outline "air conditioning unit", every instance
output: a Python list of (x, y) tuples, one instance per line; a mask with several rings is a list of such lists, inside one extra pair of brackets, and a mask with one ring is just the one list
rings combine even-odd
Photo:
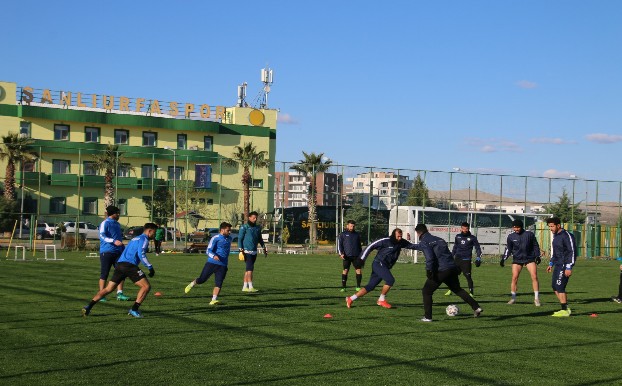
[(19, 136), (21, 138), (28, 138), (28, 134), (26, 133), (20, 133)]

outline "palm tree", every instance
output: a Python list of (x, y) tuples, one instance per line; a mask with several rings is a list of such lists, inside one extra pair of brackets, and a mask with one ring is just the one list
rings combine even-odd
[(231, 159), (225, 160), (225, 164), (235, 167), (241, 165), (243, 169), (242, 179), (241, 179), (244, 195), (243, 200), (244, 219), (247, 219), (250, 211), (250, 193), (251, 177), (250, 168), (266, 168), (270, 166), (270, 160), (264, 158), (268, 155), (268, 151), (257, 151), (256, 147), (251, 143), (244, 143), (243, 147), (237, 146), (236, 147)]
[[(93, 155), (93, 159), (95, 163), (95, 169), (99, 172), (104, 172), (105, 191), (104, 198), (104, 208), (114, 204), (115, 200), (115, 190), (113, 181), (118, 169), (118, 165), (122, 164), (123, 157), (123, 153), (118, 151), (118, 145), (113, 145), (109, 143), (103, 153)], [(130, 165), (129, 170), (135, 170)]]
[(308, 217), (309, 225), (309, 238), (311, 246), (315, 244), (317, 237), (317, 221), (316, 208), (317, 204), (316, 191), (316, 180), (317, 174), (327, 171), (332, 163), (328, 158), (325, 162), (323, 159), (324, 153), (315, 154), (313, 152), (309, 154), (303, 151), (304, 159), (299, 161), (298, 163), (290, 167), (290, 169), (295, 170), (301, 173), (306, 177), (310, 177), (310, 181), (309, 190), (307, 198), (309, 215)]
[(32, 162), (37, 158), (38, 154), (34, 151), (28, 148), (35, 141), (30, 138), (20, 136), (18, 133), (10, 132), (5, 136), (2, 135), (3, 145), (0, 149), (0, 160), (7, 160), (6, 173), (4, 183), (4, 197), (9, 201), (16, 199), (15, 186), (15, 167), (17, 163)]

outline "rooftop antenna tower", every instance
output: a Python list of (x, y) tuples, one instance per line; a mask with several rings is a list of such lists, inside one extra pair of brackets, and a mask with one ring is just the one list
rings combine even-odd
[(246, 94), (247, 82), (244, 82), (244, 83), (238, 86), (238, 96), (237, 107), (247, 107), (248, 105), (246, 101)]
[(261, 80), (264, 84), (263, 91), (263, 96), (262, 101), (259, 108), (266, 109), (268, 106), (268, 95), (270, 91), (270, 87), (273, 82), (273, 70), (267, 67), (261, 70)]

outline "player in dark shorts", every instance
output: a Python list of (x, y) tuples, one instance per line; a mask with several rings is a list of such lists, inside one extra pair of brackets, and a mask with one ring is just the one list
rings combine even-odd
[[(612, 301), (613, 301), (619, 304), (622, 304), (622, 263), (619, 268), (620, 270), (620, 278), (618, 294), (616, 297), (615, 295), (611, 297)], [(618, 260), (622, 261), (622, 259), (618, 258)]]
[(553, 217), (546, 220), (553, 237), (551, 245), (551, 259), (546, 272), (553, 273), (552, 280), (552, 287), (561, 304), (561, 309), (551, 315), (555, 317), (567, 317), (571, 315), (571, 310), (568, 306), (566, 287), (572, 274), (577, 255), (576, 242), (573, 234), (566, 231), (561, 225), (560, 218)]
[(389, 237), (379, 239), (370, 244), (362, 253), (361, 260), (365, 260), (373, 250), (377, 250), (377, 253), (372, 264), (372, 272), (368, 284), (362, 288), (353, 295), (345, 298), (347, 308), (351, 308), (353, 302), (357, 299), (365, 295), (375, 289), (383, 280), (385, 283), (382, 288), (377, 304), (384, 308), (393, 308), (386, 300), (386, 296), (395, 283), (395, 279), (391, 271), (392, 268), (398, 259), (402, 248), (407, 249), (418, 249), (418, 245), (410, 243), (402, 237), (403, 233), (401, 229), (395, 228)]
[(210, 239), (206, 252), (208, 258), (199, 277), (188, 284), (185, 288), (185, 294), (189, 293), (194, 286), (202, 284), (208, 280), (210, 276), (214, 275), (215, 279), (215, 286), (212, 293), (212, 299), (209, 305), (219, 305), (222, 303), (217, 299), (228, 270), (228, 261), (231, 245), (231, 240), (230, 233), (232, 225), (226, 222), (220, 223), (219, 234)]
[(507, 238), (507, 246), (503, 255), (500, 260), (501, 267), (504, 267), (505, 263), (509, 256), (513, 254), (511, 290), (511, 298), (507, 304), (515, 304), (517, 295), (517, 287), (518, 279), (524, 266), (529, 272), (531, 277), (534, 294), (534, 305), (538, 308), (541, 304), (539, 298), (539, 283), (537, 273), (537, 266), (541, 260), (541, 256), (540, 248), (534, 233), (523, 229), (523, 222), (520, 220), (514, 220), (512, 226), (514, 232), (509, 234)]
[(450, 288), (450, 290), (471, 306), (474, 313), (474, 317), (479, 317), (483, 311), (479, 304), (465, 290), (461, 288), (459, 280), (460, 271), (457, 267), (445, 240), (430, 234), (425, 224), (418, 224), (415, 228), (419, 240), (418, 249), (423, 251), (426, 259), (426, 273), (427, 279), (422, 289), (424, 308), (424, 317), (420, 320), (423, 322), (432, 322), (432, 316), (433, 294), (440, 285), (444, 283)]
[(112, 277), (107, 286), (96, 294), (88, 305), (82, 308), (82, 315), (86, 317), (101, 298), (112, 292), (124, 279), (128, 278), (134, 282), (139, 288), (136, 301), (132, 307), (127, 314), (137, 318), (142, 318), (142, 315), (138, 309), (146, 297), (150, 290), (150, 283), (143, 272), (139, 267), (140, 262), (147, 267), (149, 271), (149, 277), (155, 276), (155, 270), (148, 260), (146, 255), (149, 245), (149, 240), (153, 238), (158, 225), (151, 223), (145, 223), (143, 234), (132, 239), (123, 252), (118, 260)]
[(355, 231), (356, 222), (350, 219), (347, 223), (346, 230), (339, 235), (338, 240), (338, 253), (343, 262), (342, 281), (341, 280), (342, 285), (341, 292), (345, 292), (348, 274), (351, 265), (354, 266), (356, 274), (356, 292), (361, 289), (362, 272), (363, 262), (360, 258), (362, 247), (359, 233)]
[[(476, 236), (470, 233), (470, 226), (468, 222), (463, 222), (461, 225), (461, 232), (455, 236), (455, 241), (452, 251), (455, 261), (455, 263), (466, 278), (470, 294), (474, 295), (474, 286), (472, 278), (472, 252), (475, 247), (476, 259), (475, 264), (478, 268), (481, 264), (481, 259), (482, 251)], [(452, 293), (450, 289), (445, 295), (448, 296)]]
[[(114, 266), (124, 250), (123, 237), (120, 224), (118, 222), (120, 215), (120, 211), (118, 207), (114, 206), (109, 206), (105, 209), (108, 217), (99, 225), (100, 251), (100, 267), (99, 290), (104, 289), (110, 272), (113, 266)], [(119, 282), (117, 289), (117, 300), (124, 301), (130, 300), (130, 297), (123, 294), (123, 282)], [(105, 302), (107, 298), (103, 297), (99, 302)]]

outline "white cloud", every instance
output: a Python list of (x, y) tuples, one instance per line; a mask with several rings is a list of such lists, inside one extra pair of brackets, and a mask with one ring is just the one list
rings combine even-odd
[(466, 141), (468, 145), (477, 148), (480, 152), (484, 153), (505, 152), (522, 152), (522, 148), (517, 144), (513, 142), (501, 139), (493, 138), (486, 139), (480, 138), (471, 138)]
[(525, 80), (521, 80), (517, 82), (516, 81), (516, 85), (520, 88), (525, 89), (532, 89), (538, 87), (538, 85), (536, 82)]
[(554, 169), (549, 169), (545, 171), (542, 174), (543, 177), (554, 178), (570, 178), (571, 175), (574, 175), (574, 173), (567, 171), (561, 171)]
[(533, 138), (529, 141), (533, 143), (553, 144), (557, 145), (568, 144), (573, 144), (577, 142), (572, 140), (567, 140), (560, 138), (540, 137), (538, 138)]
[(622, 135), (614, 135), (599, 133), (593, 133), (595, 134), (590, 134), (586, 135), (586, 139), (589, 141), (598, 143), (603, 144), (609, 144), (613, 143), (620, 142), (622, 141)]
[(277, 118), (277, 122), (283, 124), (290, 124), (294, 125), (299, 123), (299, 121), (287, 113), (282, 113), (284, 114), (279, 114)]

